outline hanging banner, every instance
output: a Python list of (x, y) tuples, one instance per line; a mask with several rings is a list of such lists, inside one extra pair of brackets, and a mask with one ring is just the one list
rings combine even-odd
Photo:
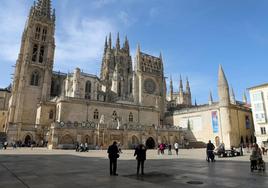
[(218, 133), (218, 118), (217, 111), (212, 111), (212, 123), (213, 133)]
[(246, 115), (245, 118), (245, 123), (246, 129), (250, 129), (251, 124), (250, 126), (250, 120), (248, 115)]

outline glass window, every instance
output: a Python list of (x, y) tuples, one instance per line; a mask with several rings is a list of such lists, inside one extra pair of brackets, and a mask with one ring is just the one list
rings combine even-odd
[(44, 58), (44, 54), (45, 48), (44, 46), (41, 46), (39, 56), (39, 63), (43, 63)]
[(54, 114), (52, 109), (51, 111), (50, 109), (49, 115), (49, 119), (53, 119)]
[(263, 107), (263, 103), (255, 103), (254, 105), (255, 111), (263, 111), (264, 110)]
[(266, 134), (266, 128), (264, 127), (260, 127), (261, 131), (261, 134)]
[(31, 76), (31, 78), (30, 85), (34, 86), (38, 86), (39, 85), (39, 81), (40, 77), (38, 71), (34, 71)]
[(255, 92), (257, 93), (253, 93), (253, 101), (262, 101), (262, 92)]
[(129, 122), (133, 122), (133, 116), (132, 112), (130, 112), (129, 117)]
[(42, 41), (46, 41), (47, 30), (48, 29), (44, 28), (42, 34)]
[(113, 111), (113, 112), (112, 116), (114, 120), (117, 120), (117, 115), (116, 111)]
[(40, 26), (37, 26), (36, 28), (35, 35), (35, 39), (38, 40), (39, 40), (40, 36), (40, 32), (41, 30)]
[(97, 109), (95, 109), (93, 117), (95, 119), (99, 119), (99, 113)]
[(32, 61), (35, 62), (37, 58), (38, 49), (38, 45), (36, 44), (34, 44), (33, 48), (32, 57)]
[(87, 81), (85, 87), (85, 99), (91, 99), (91, 82), (89, 81)]

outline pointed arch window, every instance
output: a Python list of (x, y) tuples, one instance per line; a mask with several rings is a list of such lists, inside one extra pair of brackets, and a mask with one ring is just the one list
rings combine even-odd
[(35, 35), (35, 39), (38, 40), (39, 40), (40, 36), (41, 29), (40, 26), (37, 26), (36, 28)]
[(34, 63), (37, 59), (38, 47), (38, 45), (36, 44), (34, 44), (33, 49), (32, 56), (32, 60)]
[(44, 46), (41, 46), (39, 56), (39, 63), (43, 63), (44, 58), (44, 54), (45, 48)]
[(129, 93), (132, 94), (132, 79), (130, 79), (129, 82)]
[(133, 115), (131, 111), (129, 114), (129, 122), (133, 122)]
[(42, 41), (46, 41), (47, 32), (47, 28), (43, 28), (42, 35)]
[(119, 82), (118, 85), (118, 97), (122, 96), (121, 95), (121, 82)]
[(91, 82), (89, 81), (87, 81), (85, 87), (85, 99), (90, 99), (91, 97)]
[(117, 120), (117, 115), (116, 111), (113, 111), (113, 115), (112, 113), (113, 120)]
[(99, 113), (97, 109), (95, 109), (93, 117), (95, 119), (99, 119)]
[(53, 119), (54, 115), (53, 110), (50, 110), (49, 115), (49, 119)]
[(40, 76), (38, 71), (34, 71), (31, 75), (31, 78), (30, 85), (34, 86), (38, 86), (39, 84)]

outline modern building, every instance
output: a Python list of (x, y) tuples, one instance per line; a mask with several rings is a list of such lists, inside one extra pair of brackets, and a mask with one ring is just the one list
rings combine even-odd
[(252, 109), (254, 123), (255, 129), (255, 134), (257, 141), (258, 144), (268, 144), (268, 124), (267, 120), (268, 114), (267, 110), (268, 108), (268, 83), (267, 83), (259, 85), (255, 86), (254, 86), (248, 89), (250, 94), (251, 105)]

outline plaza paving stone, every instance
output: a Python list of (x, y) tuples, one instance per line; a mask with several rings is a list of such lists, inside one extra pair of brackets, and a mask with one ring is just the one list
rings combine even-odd
[[(147, 150), (147, 159), (145, 163), (145, 175), (136, 177), (136, 161), (133, 156), (134, 150), (124, 150), (118, 161), (118, 170), (119, 176), (109, 176), (109, 162), (107, 156), (106, 150), (91, 151), (82, 153), (69, 150), (48, 150), (44, 148), (35, 148), (32, 150), (29, 148), (19, 148), (15, 150), (10, 148), (7, 150), (0, 150), (0, 188), (22, 188), (26, 187), (35, 188), (46, 188), (97, 187), (126, 188), (135, 187), (139, 188), (148, 187), (209, 187), (230, 187), (257, 188), (268, 187), (268, 176), (266, 172), (250, 172), (249, 163), (249, 153), (245, 153), (245, 155), (240, 157), (224, 158), (217, 159), (216, 163), (209, 163), (205, 161), (205, 149), (180, 149), (178, 158), (173, 151), (173, 155), (157, 155), (156, 150)], [(268, 162), (268, 157), (264, 155), (264, 160)]]

